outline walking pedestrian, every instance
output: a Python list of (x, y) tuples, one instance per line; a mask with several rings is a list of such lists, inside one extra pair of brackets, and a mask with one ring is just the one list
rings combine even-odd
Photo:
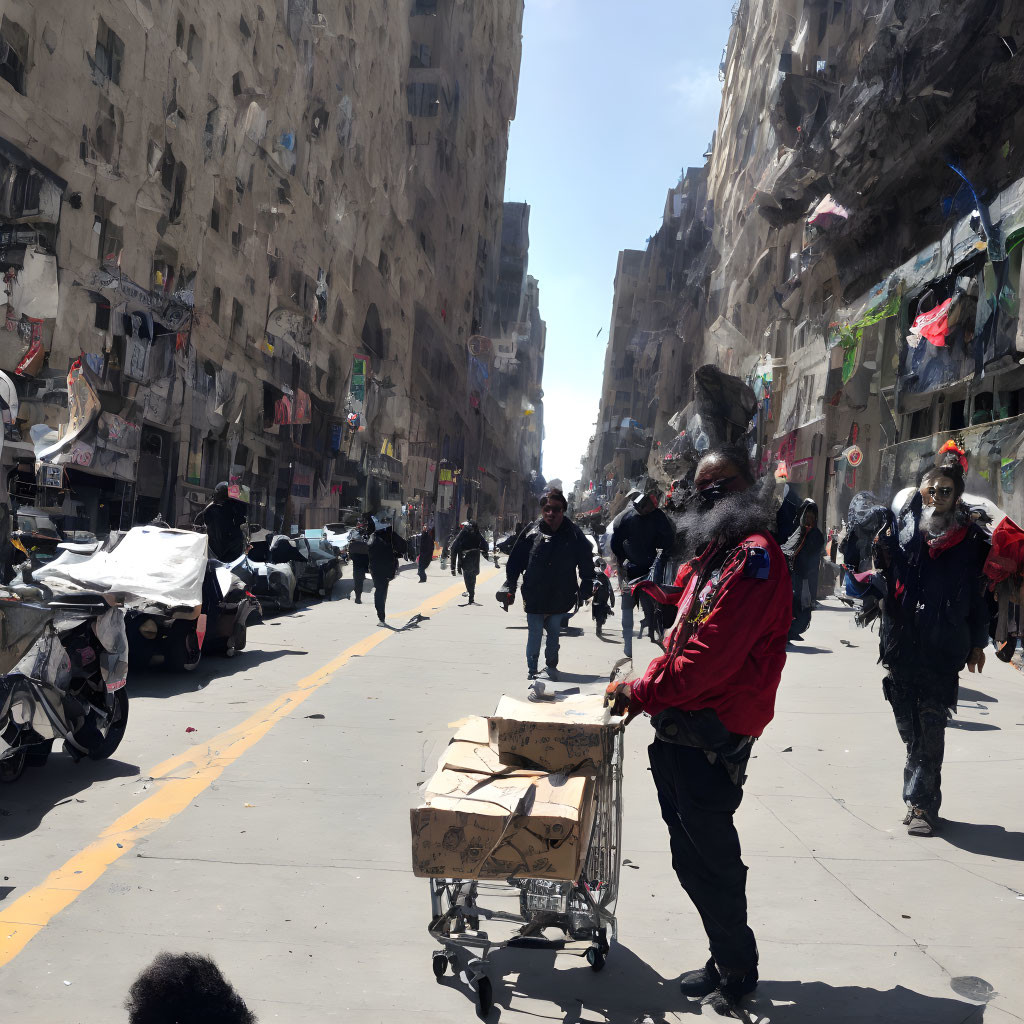
[(911, 836), (931, 836), (940, 830), (941, 776), (948, 713), (957, 707), (959, 675), (966, 665), (970, 672), (982, 671), (989, 634), (990, 613), (981, 572), (989, 550), (988, 538), (963, 502), (966, 455), (962, 447), (950, 441), (939, 451), (940, 464), (925, 474), (919, 487), (896, 518), (875, 540), (875, 561), (886, 580), (887, 594), (883, 600), (879, 657), (887, 672), (882, 692), (892, 708), (897, 728), (906, 749), (902, 796), (906, 806), (905, 824)]
[(523, 531), (512, 550), (506, 568), (506, 584), (497, 596), (506, 608), (513, 602), (519, 577), (523, 576), (522, 589), (528, 624), (528, 636), (526, 652), (528, 676), (533, 701), (554, 697), (537, 678), (542, 635), (546, 633), (545, 654), (546, 674), (549, 681), (558, 681), (559, 641), (560, 631), (572, 610), (592, 595), (594, 572), (592, 548), (579, 528), (566, 517), (567, 502), (561, 489), (553, 488), (544, 497), (541, 508), (542, 517)]
[(369, 542), (371, 535), (372, 524), (368, 518), (361, 518), (357, 524), (356, 531), (349, 541), (349, 556), (352, 563), (354, 587), (354, 603), (361, 605), (365, 579), (369, 572)]
[(697, 465), (695, 499), (680, 519), (690, 558), (680, 569), (673, 589), (642, 581), (635, 589), (678, 607), (677, 623), (668, 635), (666, 653), (653, 661), (641, 680), (610, 685), (609, 698), (619, 712), (650, 713), (656, 734), (648, 753), (663, 818), (668, 827), (673, 866), (682, 886), (698, 910), (709, 941), (710, 958), (703, 968), (683, 974), (680, 987), (685, 996), (701, 997), (726, 1016), (758, 983), (758, 950), (747, 920), (746, 873), (733, 816), (740, 805), (751, 746), (773, 717), (776, 692), (786, 659), (786, 642), (791, 616), (790, 578), (784, 557), (770, 530), (772, 514), (756, 490), (745, 450), (725, 445), (706, 454)]
[(373, 518), (373, 533), (368, 545), (369, 567), (374, 589), (374, 602), (380, 626), (386, 625), (385, 616), (387, 595), (390, 582), (394, 579), (398, 568), (398, 558), (396, 554), (394, 540), (391, 534), (391, 527), (384, 521)]
[[(657, 507), (657, 495), (635, 489), (629, 494), (630, 504), (613, 522), (611, 549), (617, 561), (621, 595), (627, 592), (630, 586), (647, 577), (651, 572), (659, 556), (672, 546), (674, 534), (672, 525), (664, 511)], [(625, 658), (632, 659), (634, 609), (632, 600), (622, 599), (620, 608), (623, 636), (623, 653)], [(654, 603), (646, 602), (646, 624), (653, 640), (655, 632), (654, 619), (656, 613)]]
[(427, 578), (426, 572), (433, 558), (434, 546), (434, 536), (428, 525), (424, 524), (419, 538), (418, 557), (418, 571), (420, 583), (426, 582)]
[(825, 544), (824, 537), (817, 525), (818, 511), (816, 503), (809, 498), (801, 503), (798, 524), (782, 548), (791, 572), (793, 621), (789, 633), (789, 641), (803, 640), (803, 634), (810, 625), (813, 607), (816, 600), (821, 557)]
[(605, 623), (610, 615), (610, 611), (614, 606), (614, 594), (603, 559), (594, 558), (595, 575), (591, 608), (593, 618), (596, 624), (596, 635), (600, 637)]
[(476, 579), (479, 574), (481, 551), (486, 559), (488, 552), (488, 545), (474, 521), (467, 521), (451, 547), (453, 558), (457, 557), (460, 561), (463, 577), (467, 588), (468, 604), (475, 604), (475, 593)]
[(443, 557), (449, 559), (451, 575), (456, 576), (458, 569), (458, 555), (451, 550), (461, 530), (461, 524), (456, 524), (450, 532), (449, 536), (442, 553)]

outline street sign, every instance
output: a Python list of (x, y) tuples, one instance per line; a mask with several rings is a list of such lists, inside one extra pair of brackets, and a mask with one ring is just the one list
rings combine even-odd
[(863, 453), (859, 446), (853, 444), (843, 452), (843, 457), (845, 457), (848, 463), (851, 468), (857, 468), (861, 463), (863, 459)]

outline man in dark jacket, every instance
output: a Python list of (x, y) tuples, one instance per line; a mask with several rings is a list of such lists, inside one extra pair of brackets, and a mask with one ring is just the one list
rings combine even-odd
[[(620, 593), (624, 593), (629, 585), (647, 577), (659, 555), (672, 547), (674, 530), (665, 512), (658, 508), (655, 497), (637, 490), (631, 493), (631, 504), (615, 519), (610, 547), (618, 563)], [(632, 659), (634, 609), (632, 600), (623, 599), (621, 605), (624, 656)], [(652, 604), (648, 610), (649, 616), (654, 614)]]
[(889, 673), (882, 682), (885, 699), (891, 704), (899, 734), (906, 747), (903, 793), (907, 811), (904, 821), (911, 836), (931, 836), (940, 829), (941, 779), (947, 711), (957, 708), (959, 673), (967, 666), (971, 672), (983, 670), (990, 617), (981, 571), (989, 550), (988, 538), (961, 501), (964, 490), (963, 452), (959, 450), (943, 464), (925, 474), (921, 485), (893, 523), (877, 537), (874, 557), (887, 582), (880, 633), (880, 659)]
[(488, 543), (480, 532), (475, 522), (467, 521), (451, 547), (452, 558), (458, 557), (467, 589), (468, 604), (475, 604), (475, 593), (476, 579), (479, 574), (481, 551), (485, 558), (488, 552)]
[(805, 499), (801, 504), (797, 525), (783, 545), (782, 549), (790, 569), (793, 589), (793, 620), (789, 636), (790, 640), (801, 640), (811, 621), (813, 607), (816, 601), (821, 558), (825, 543), (824, 537), (818, 526), (818, 505), (811, 499)]
[[(554, 488), (545, 495), (542, 506), (542, 518), (524, 531), (515, 544), (506, 567), (506, 585), (499, 598), (513, 599), (519, 576), (523, 576), (522, 591), (528, 622), (527, 661), (528, 679), (537, 680), (542, 633), (546, 632), (545, 658), (548, 680), (558, 680), (559, 635), (568, 615), (578, 604), (582, 594), (586, 600), (592, 595), (594, 572), (592, 548), (578, 527), (565, 516), (567, 502), (561, 490)], [(547, 696), (542, 685), (533, 685), (534, 698)]]
[(245, 542), (242, 527), (247, 518), (246, 504), (229, 496), (229, 487), (226, 481), (217, 484), (214, 490), (213, 499), (199, 514), (195, 519), (196, 525), (205, 525), (210, 553), (215, 558), (226, 563), (232, 562), (241, 557), (245, 550)]
[(369, 573), (369, 541), (372, 535), (372, 520), (368, 517), (361, 517), (357, 525), (355, 534), (350, 537), (348, 550), (353, 569), (354, 593), (354, 603), (360, 604), (366, 577)]
[(687, 996), (703, 997), (725, 1015), (757, 985), (758, 947), (747, 923), (746, 874), (733, 817), (740, 804), (751, 745), (773, 718), (776, 693), (784, 666), (791, 613), (790, 577), (783, 554), (770, 532), (770, 512), (753, 488), (754, 480), (745, 451), (725, 445), (706, 454), (697, 466), (694, 496), (680, 522), (692, 557), (680, 569), (673, 588), (642, 581), (635, 589), (678, 607), (676, 623), (666, 640), (666, 653), (653, 661), (642, 678), (632, 683), (614, 683), (608, 689), (619, 710), (650, 713), (657, 734), (648, 754), (663, 816), (669, 831), (673, 868), (700, 915), (709, 940), (711, 957), (704, 968), (683, 974), (680, 987)]
[(433, 558), (434, 546), (434, 540), (433, 533), (425, 523), (419, 536), (418, 557), (418, 566), (419, 580), (421, 583), (426, 582), (427, 577), (426, 572)]
[(369, 570), (373, 581), (375, 609), (378, 615), (379, 625), (386, 625), (385, 616), (387, 595), (390, 582), (394, 579), (398, 568), (398, 558), (396, 554), (395, 541), (392, 529), (387, 522), (373, 518), (371, 522), (373, 531), (368, 547)]

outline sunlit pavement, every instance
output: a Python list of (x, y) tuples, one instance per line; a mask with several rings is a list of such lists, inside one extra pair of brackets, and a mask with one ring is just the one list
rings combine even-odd
[[(525, 695), (525, 617), (519, 607), (504, 615), (493, 596), (501, 575), (479, 583), (480, 607), (466, 607), (460, 584), (435, 564), (425, 585), (407, 568), (390, 590), (389, 624), (397, 628), (418, 614), (427, 617), (400, 631), (378, 630), (371, 597), (358, 607), (346, 598), (312, 606), (250, 630), (249, 648), (232, 661), (211, 658), (194, 675), (147, 674), (132, 680), (131, 716), (125, 741), (112, 761), (74, 765), (61, 753), (0, 794), (0, 839), (4, 839), (0, 917), (1, 990), (22, 1021), (97, 1024), (124, 1019), (123, 1000), (132, 978), (162, 949), (211, 954), (263, 1022), (473, 1020), (476, 1005), (458, 977), (434, 982), (427, 885), (409, 871), (408, 810), (448, 737), (447, 724), (469, 713), (488, 713), (503, 692)], [(901, 747), (881, 689), (876, 636), (856, 628), (844, 608), (826, 602), (788, 660), (776, 718), (756, 747), (739, 822), (749, 874), (750, 917), (760, 945), (762, 984), (748, 1006), (750, 1019), (793, 1022), (997, 1023), (1022, 1018), (1024, 936), (1024, 676), (991, 658), (983, 676), (965, 676), (956, 723), (947, 732), (942, 838), (910, 839), (901, 823)], [(625, 831), (618, 941), (600, 975), (583, 962), (520, 951), (493, 955), (494, 1021), (627, 1022), (677, 1020), (701, 1011), (679, 995), (675, 979), (707, 958), (700, 924), (674, 879), (645, 757), (651, 727), (638, 719), (627, 733)], [(561, 665), (568, 684), (602, 689), (619, 647), (597, 638), (587, 609), (575, 619), (586, 635), (563, 639)], [(123, 835), (108, 832), (122, 818)]]

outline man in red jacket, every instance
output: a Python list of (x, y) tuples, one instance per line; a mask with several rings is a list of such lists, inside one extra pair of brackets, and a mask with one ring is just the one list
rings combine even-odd
[(775, 697), (786, 658), (787, 636), (792, 617), (791, 582), (785, 558), (769, 530), (769, 510), (756, 493), (747, 455), (742, 449), (726, 446), (707, 453), (696, 468), (694, 503), (680, 524), (691, 559), (681, 567), (673, 588), (643, 582), (635, 589), (678, 608), (676, 623), (667, 640), (665, 654), (654, 660), (641, 680), (609, 687), (619, 709), (650, 713), (657, 735), (648, 752), (662, 813), (669, 830), (673, 866), (682, 885), (699, 912), (709, 940), (711, 957), (704, 968), (682, 975), (681, 988), (685, 995), (703, 998), (720, 1012), (727, 1013), (757, 985), (758, 950), (747, 919), (744, 866), (733, 816), (739, 806), (751, 745), (773, 717)]

